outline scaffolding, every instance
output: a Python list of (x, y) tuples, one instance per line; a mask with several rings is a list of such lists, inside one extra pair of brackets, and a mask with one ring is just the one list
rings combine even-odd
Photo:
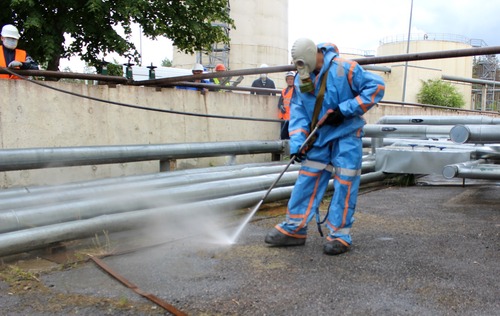
[(480, 79), (493, 81), (493, 84), (489, 84), (485, 85), (485, 91), (482, 96), (486, 99), (480, 104), (484, 104), (484, 110), (482, 107), (481, 110), (493, 111), (498, 109), (496, 104), (495, 91), (496, 87), (495, 86), (496, 76), (498, 65), (498, 61), (496, 55), (486, 55), (478, 57), (478, 75)]
[[(209, 52), (198, 51), (196, 55), (196, 63), (202, 64), (208, 71), (212, 71), (217, 64), (223, 64), (229, 70), (229, 62), (230, 44), (227, 44), (218, 42), (211, 45), (211, 51)], [(229, 38), (229, 34), (230, 28), (227, 23), (212, 23), (212, 27), (218, 27), (222, 28), (226, 36)], [(230, 5), (228, 0), (226, 9), (229, 15), (230, 11)], [(208, 61), (203, 59), (208, 57)]]

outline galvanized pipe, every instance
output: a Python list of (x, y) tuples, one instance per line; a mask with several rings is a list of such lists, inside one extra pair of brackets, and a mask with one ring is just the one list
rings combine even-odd
[[(122, 181), (108, 185), (95, 185), (68, 189), (63, 186), (56, 190), (52, 190), (47, 192), (18, 195), (7, 198), (0, 199), (0, 213), (32, 206), (52, 205), (73, 200), (81, 200), (91, 198), (104, 197), (108, 195), (116, 195), (117, 192), (141, 192), (158, 189), (215, 181), (258, 176), (263, 175), (280, 173), (284, 167), (283, 165), (272, 165), (270, 166), (255, 167), (224, 171), (203, 172), (173, 176), (166, 173), (160, 173), (158, 177), (153, 178), (140, 181)], [(300, 166), (296, 165), (289, 167), (289, 171), (297, 171)], [(124, 179), (125, 177), (119, 178)]]
[(459, 174), (459, 169), (469, 168), (469, 169), (478, 165), (481, 164), (485, 163), (485, 159), (477, 159), (479, 160), (474, 160), (461, 163), (453, 164), (445, 166), (442, 173), (444, 178), (449, 179), (451, 179), (455, 177)]
[(376, 124), (405, 124), (428, 125), (446, 125), (469, 124), (500, 124), (500, 118), (496, 118), (485, 116), (476, 115), (468, 116), (423, 116), (419, 115), (415, 116), (396, 116), (386, 116), (382, 117), (378, 120)]
[[(133, 186), (114, 185), (105, 187), (85, 188), (77, 190), (51, 192), (25, 196), (18, 200), (14, 198), (2, 202), (2, 210), (0, 214), (0, 233), (37, 226), (119, 212), (125, 212), (142, 208), (147, 208), (157, 204), (168, 204), (201, 199), (205, 197), (209, 198), (250, 191), (268, 184), (270, 178), (274, 180), (283, 169), (283, 165), (270, 168), (227, 173), (223, 175), (198, 175), (169, 178), (174, 180), (162, 186), (155, 181), (149, 181), (138, 187), (134, 181)], [(299, 165), (293, 165), (288, 169), (286, 179), (279, 182), (279, 186), (293, 184), (297, 176)], [(366, 159), (362, 164), (362, 172), (366, 173), (375, 169), (375, 161)]]
[[(168, 223), (174, 214), (182, 211), (182, 216), (193, 218), (207, 212), (211, 212), (228, 211), (245, 208), (252, 206), (261, 199), (265, 191), (259, 191), (239, 195), (195, 202), (178, 206), (169, 206), (102, 216), (62, 223), (16, 231), (0, 234), (0, 256), (12, 255), (41, 248), (54, 243), (92, 237), (98, 234), (137, 229), (144, 229), (153, 228), (154, 224)], [(293, 186), (274, 188), (267, 197), (266, 202), (278, 201), (288, 198), (292, 192)], [(383, 180), (386, 176), (382, 171), (361, 175), (361, 184)], [(333, 180), (330, 180), (328, 188), (333, 189)]]
[(83, 181), (67, 183), (58, 185), (42, 186), (14, 187), (0, 190), (0, 199), (8, 199), (14, 197), (19, 197), (23, 195), (28, 195), (49, 192), (57, 192), (65, 190), (77, 190), (82, 188), (91, 187), (113, 185), (126, 182), (128, 183), (167, 178), (187, 175), (219, 172), (224, 171), (239, 170), (247, 168), (278, 166), (284, 166), (284, 162), (271, 162), (267, 163), (256, 163), (221, 166), (217, 166), (205, 168), (200, 168), (181, 170), (176, 170), (165, 172), (134, 175)]
[(500, 180), (500, 165), (488, 164), (478, 164), (469, 166), (465, 165), (454, 165), (446, 166), (443, 170), (443, 176), (448, 179), (451, 179), (456, 177), (461, 178), (475, 179), (496, 180)]
[(442, 79), (445, 80), (461, 82), (465, 82), (470, 83), (488, 85), (500, 85), (499, 81), (470, 78), (462, 77), (447, 75), (442, 75)]
[(364, 126), (365, 137), (379, 138), (382, 137), (407, 138), (418, 138), (422, 139), (447, 138), (451, 130), (452, 126), (444, 126), (422, 125), (389, 125), (373, 124), (369, 124)]
[[(276, 175), (264, 175), (261, 176), (215, 181), (170, 188), (153, 189), (145, 192), (132, 192), (118, 191), (108, 196), (101, 196), (94, 199), (69, 201), (61, 204), (32, 207), (0, 213), (0, 233), (47, 225), (55, 223), (89, 218), (106, 214), (121, 213), (135, 210), (186, 203), (212, 198), (241, 194), (266, 188), (276, 179)], [(293, 171), (285, 174), (279, 182), (278, 186), (293, 185), (298, 175), (298, 171)]]
[(463, 178), (475, 179), (494, 180), (500, 180), (500, 166), (492, 164), (483, 164), (470, 168), (459, 168), (456, 177)]
[(498, 126), (486, 125), (456, 125), (450, 130), (449, 135), (450, 139), (455, 143), (459, 144), (468, 143), (478, 143), (482, 144), (489, 143), (500, 143), (500, 129)]
[[(232, 168), (208, 168), (185, 170), (178, 172), (160, 173), (143, 177), (133, 176), (105, 179), (114, 181), (107, 181), (103, 184), (104, 181), (98, 180), (83, 182), (76, 185), (64, 185), (32, 188), (28, 191), (23, 190), (16, 194), (13, 194), (0, 196), (0, 213), (6, 213), (32, 206), (53, 205), (61, 203), (65, 203), (74, 200), (80, 200), (89, 199), (89, 197), (96, 198), (116, 194), (116, 192), (129, 192), (133, 193), (184, 185), (197, 184), (207, 182), (257, 176), (269, 174), (278, 174), (285, 168), (284, 164), (274, 164), (254, 166), (253, 164), (249, 166), (245, 165), (235, 166)], [(365, 159), (362, 163), (362, 173), (374, 171), (375, 163), (373, 159)], [(289, 166), (288, 171), (298, 171), (300, 167), (299, 163)]]
[[(253, 192), (242, 195), (225, 197), (218, 199), (201, 201), (180, 206), (174, 206), (162, 207), (116, 214), (112, 214), (85, 219), (15, 231), (7, 233), (0, 234), (0, 256), (15, 254), (40, 248), (53, 243), (85, 238), (94, 236), (105, 232), (109, 233), (140, 228), (154, 227), (154, 223), (160, 224), (165, 221), (168, 223), (169, 218), (169, 214), (182, 211), (186, 217), (190, 216), (194, 219), (193, 211), (203, 214), (205, 212), (211, 210), (233, 210), (246, 207), (254, 201), (259, 199), (263, 194), (260, 192)], [(277, 200), (283, 199), (290, 194), (292, 188), (276, 188), (268, 197), (268, 201), (272, 201), (276, 197)]]
[(283, 153), (283, 141), (239, 141), (233, 142), (193, 143), (146, 145), (133, 145), (70, 147), (14, 149), (6, 149), (0, 150), (0, 171), (7, 171), (44, 168), (118, 163), (155, 160), (161, 160), (234, 155), (269, 153)]

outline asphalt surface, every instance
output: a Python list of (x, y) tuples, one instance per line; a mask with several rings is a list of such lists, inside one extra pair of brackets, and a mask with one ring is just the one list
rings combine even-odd
[[(195, 230), (167, 228), (159, 234), (157, 229), (108, 235), (101, 245), (110, 246), (115, 254), (102, 259), (108, 266), (144, 291), (153, 294), (189, 315), (494, 315), (500, 315), (500, 183), (484, 181), (468, 181), (463, 188), (461, 180), (447, 181), (437, 178), (423, 177), (416, 186), (402, 187), (394, 184), (364, 189), (358, 200), (356, 219), (352, 232), (354, 245), (349, 253), (333, 257), (322, 254), (323, 239), (319, 236), (314, 221), (310, 226), (306, 246), (287, 248), (268, 247), (263, 240), (268, 230), (284, 219), (284, 207), (279, 205), (265, 206), (245, 228), (234, 245), (214, 243), (214, 237), (205, 232), (199, 219), (192, 219)], [(39, 280), (48, 290), (45, 300), (50, 303), (50, 298), (64, 293), (126, 301), (129, 306), (148, 305), (151, 310), (116, 310), (105, 304), (67, 305), (59, 310), (39, 309), (29, 304), (31, 297), (11, 292), (5, 282), (0, 282), (0, 315), (42, 314), (47, 315), (159, 315), (168, 313), (121, 284), (90, 260), (64, 269), (56, 269), (40, 274)], [(209, 223), (212, 230), (224, 231), (221, 227)], [(40, 264), (47, 260), (38, 258)]]

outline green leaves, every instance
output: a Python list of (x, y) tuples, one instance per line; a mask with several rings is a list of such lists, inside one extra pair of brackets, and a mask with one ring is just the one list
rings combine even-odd
[(432, 80), (430, 79), (426, 81), (422, 81), (423, 86), (420, 91), (417, 95), (417, 99), (419, 103), (436, 105), (450, 107), (458, 108), (462, 108), (465, 104), (463, 97), (456, 89), (456, 88), (449, 83), (441, 80)]
[[(141, 25), (144, 36), (154, 39), (159, 36), (164, 36), (172, 40), (179, 50), (190, 53), (200, 50), (210, 51), (214, 43), (229, 43), (229, 37), (221, 26), (212, 26), (213, 21), (234, 28), (234, 21), (229, 17), (228, 0), (164, 0), (160, 1), (140, 0), (57, 0), (45, 1), (23, 0), (9, 0), (6, 8), (0, 10), (0, 20), (3, 24), (12, 23), (18, 27), (22, 35), (20, 47), (26, 49), (31, 56), (41, 64), (48, 63), (48, 70), (58, 70), (59, 59), (73, 56), (77, 56), (92, 64), (100, 63), (103, 55), (114, 52), (137, 62), (140, 56), (130, 39), (132, 24), (137, 23)], [(65, 46), (65, 37), (72, 37), (72, 42)]]

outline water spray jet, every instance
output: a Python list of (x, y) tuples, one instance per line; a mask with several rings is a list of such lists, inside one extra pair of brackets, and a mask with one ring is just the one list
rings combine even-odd
[[(249, 214), (242, 223), (237, 229), (231, 238), (230, 241), (231, 244), (235, 244), (238, 238), (241, 234), (244, 229), (254, 215), (258, 210), (273, 189), (288, 169), (296, 160), (296, 155), (292, 155), (289, 161), (282, 172), (278, 176), (265, 193), (259, 202), (254, 206)], [(297, 152), (302, 153), (304, 149), (314, 137), (318, 130), (323, 124), (328, 116), (332, 112), (329, 110), (316, 125), (315, 127), (303, 143), (302, 143)]]

